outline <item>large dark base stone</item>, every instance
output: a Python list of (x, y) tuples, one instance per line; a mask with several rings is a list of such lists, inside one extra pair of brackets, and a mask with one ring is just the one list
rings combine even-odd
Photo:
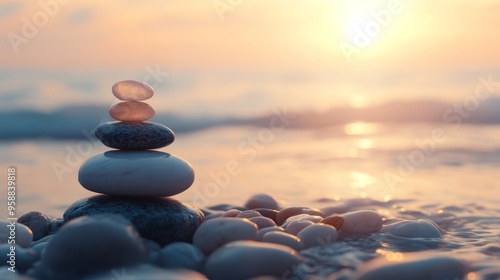
[(92, 215), (108, 213), (119, 214), (132, 222), (142, 237), (155, 241), (162, 246), (177, 241), (191, 242), (194, 234), (199, 225), (203, 222), (205, 218), (203, 213), (197, 208), (170, 198), (135, 198), (104, 195), (99, 195), (77, 201), (66, 210), (63, 217), (65, 222), (84, 215)]

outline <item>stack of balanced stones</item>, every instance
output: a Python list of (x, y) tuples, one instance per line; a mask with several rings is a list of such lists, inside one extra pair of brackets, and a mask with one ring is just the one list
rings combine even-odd
[(196, 229), (204, 220), (204, 214), (196, 208), (168, 197), (178, 194), (188, 189), (194, 181), (194, 171), (190, 164), (184, 160), (171, 154), (153, 150), (168, 146), (174, 142), (175, 136), (172, 130), (162, 124), (146, 121), (155, 115), (154, 109), (143, 101), (153, 97), (154, 91), (150, 86), (138, 81), (127, 80), (118, 82), (112, 86), (113, 95), (123, 101), (111, 107), (108, 114), (118, 121), (102, 123), (95, 130), (96, 137), (105, 145), (116, 150), (111, 150), (88, 159), (80, 168), (78, 178), (81, 185), (88, 190), (98, 193), (104, 194), (81, 200), (69, 207), (64, 215), (65, 222), (84, 215), (107, 214), (120, 214), (132, 222), (142, 236), (163, 245), (176, 241), (190, 241)]

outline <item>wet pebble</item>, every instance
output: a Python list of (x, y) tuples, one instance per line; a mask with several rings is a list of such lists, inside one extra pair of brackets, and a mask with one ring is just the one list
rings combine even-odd
[(223, 218), (216, 218), (207, 221), (201, 224), (195, 233), (193, 239), (193, 244), (201, 250), (204, 254), (209, 255), (219, 247), (232, 241), (243, 240), (257, 240), (257, 227), (255, 223), (253, 223), (247, 219)]
[(295, 250), (283, 245), (250, 241), (239, 241), (229, 243), (220, 248), (211, 255), (207, 260), (205, 267), (206, 276), (213, 280), (241, 280), (264, 275), (269, 276), (282, 277), (284, 273), (290, 270), (301, 261), (301, 257)]

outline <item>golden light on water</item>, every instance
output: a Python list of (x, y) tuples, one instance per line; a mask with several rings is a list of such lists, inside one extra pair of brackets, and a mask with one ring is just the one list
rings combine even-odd
[(380, 254), (385, 257), (388, 261), (396, 262), (400, 262), (404, 260), (404, 254), (400, 252), (394, 252), (381, 249), (377, 249), (376, 252), (376, 253)]
[(372, 140), (368, 138), (366, 138), (359, 140), (358, 145), (358, 147), (361, 149), (369, 149), (373, 148), (373, 142)]
[(351, 188), (356, 189), (366, 188), (367, 187), (375, 182), (375, 179), (370, 175), (366, 173), (357, 171), (352, 171), (351, 173), (350, 171), (351, 184)]
[(345, 124), (344, 130), (346, 134), (351, 136), (358, 135), (368, 135), (376, 133), (378, 130), (378, 125), (373, 123), (357, 122), (353, 122), (355, 123), (350, 123), (346, 125)]

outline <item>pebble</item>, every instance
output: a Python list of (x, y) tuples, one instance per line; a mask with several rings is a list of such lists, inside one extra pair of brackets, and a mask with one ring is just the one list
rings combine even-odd
[(297, 235), (300, 231), (309, 226), (315, 224), (311, 221), (307, 220), (300, 220), (296, 221), (293, 221), (289, 223), (285, 229), (285, 232), (295, 235)]
[(194, 280), (206, 280), (207, 277), (195, 271), (182, 269), (166, 269), (148, 264), (140, 264), (140, 265), (129, 267), (120, 267), (112, 269), (112, 270), (92, 275), (82, 279), (83, 280), (187, 280), (185, 279)]
[(198, 248), (193, 245), (189, 243), (181, 242), (175, 242), (166, 246), (161, 250), (157, 260), (157, 265), (164, 268), (175, 269), (187, 269), (201, 272), (203, 270), (203, 266), (205, 259), (204, 255)]
[(86, 216), (75, 219), (65, 224), (49, 243), (45, 250), (42, 260), (43, 265), (51, 270), (53, 274), (58, 275), (56, 278), (65, 278), (69, 279), (92, 272), (130, 265), (140, 262), (145, 256), (145, 250), (140, 237), (130, 222), (118, 215), (106, 214), (104, 215)]
[(264, 235), (269, 232), (285, 232), (283, 228), (275, 226), (276, 227), (269, 227), (261, 229), (258, 230), (257, 240), (260, 241), (261, 241)]
[(311, 208), (305, 207), (289, 207), (287, 208), (281, 209), (277, 214), (276, 218), (276, 222), (278, 225), (282, 225), (289, 217), (301, 214), (305, 214), (314, 215), (322, 217), (324, 217), (324, 214), (318, 209)]
[(8, 243), (15, 236), (15, 243), (20, 246), (25, 248), (29, 248), (31, 243), (33, 240), (33, 234), (30, 228), (23, 224), (14, 222), (6, 221), (0, 221), (0, 243)]
[(218, 280), (240, 280), (261, 276), (271, 276), (282, 277), (287, 271), (291, 271), (293, 267), (301, 261), (301, 257), (295, 250), (283, 245), (250, 241), (239, 241), (227, 244), (215, 251), (207, 260), (205, 267), (205, 272), (209, 279)]
[(50, 218), (46, 215), (40, 212), (33, 211), (25, 214), (18, 218), (17, 222), (25, 225), (30, 228), (33, 234), (33, 241), (36, 241), (48, 235), (50, 226)]
[(0, 269), (0, 279), (5, 280), (37, 280), (34, 278), (30, 277), (26, 275), (21, 274), (18, 272), (16, 272), (14, 273), (6, 269)]
[[(9, 267), (13, 264), (17, 272), (18, 271), (23, 272), (29, 269), (39, 258), (39, 254), (35, 251), (31, 249), (24, 248), (20, 246), (12, 244), (0, 244), (0, 269), (7, 270), (5, 266)], [(9, 256), (12, 254), (11, 247), (15, 247), (14, 256)], [(13, 263), (11, 264), (11, 260)]]
[(112, 86), (112, 92), (115, 97), (121, 100), (126, 101), (140, 101), (148, 99), (152, 97), (154, 93), (154, 91), (152, 87), (146, 84), (139, 81), (131, 80), (123, 80), (125, 81), (120, 81), (116, 83)]
[(269, 195), (265, 194), (257, 194), (250, 197), (245, 204), (245, 205), (248, 209), (263, 208), (277, 210), (281, 209), (278, 203), (274, 198)]
[(223, 218), (216, 218), (202, 223), (195, 233), (193, 240), (193, 244), (201, 250), (204, 254), (209, 255), (218, 248), (232, 241), (243, 240), (257, 240), (257, 226), (247, 219)]
[(379, 232), (388, 233), (397, 236), (409, 238), (437, 238), (441, 237), (440, 231), (435, 224), (428, 220), (420, 219), (416, 221), (402, 221), (394, 223), (387, 225), (383, 225)]
[(223, 213), (222, 213), (221, 217), (230, 217), (235, 218), (241, 213), (243, 212), (237, 209), (231, 209), (227, 211)]
[(275, 227), (276, 225), (274, 221), (273, 220), (266, 217), (265, 217), (259, 216), (261, 217), (254, 217), (249, 219), (249, 220), (257, 225), (259, 229), (261, 229), (269, 227)]
[(341, 230), (351, 233), (361, 233), (363, 234), (374, 233), (380, 230), (382, 226), (382, 219), (380, 215), (373, 211), (367, 210), (362, 210), (360, 211), (352, 212), (340, 215), (344, 220), (342, 227), (341, 225)]
[(134, 150), (157, 149), (168, 146), (174, 142), (175, 138), (174, 132), (169, 128), (161, 124), (153, 122), (106, 122), (106, 123), (99, 124), (95, 130), (95, 136), (105, 145), (111, 148), (123, 150)]
[(80, 168), (78, 175), (78, 179), (81, 185), (88, 190), (99, 193), (119, 196), (148, 197), (155, 197), (172, 196), (180, 193), (188, 189), (194, 181), (194, 173), (193, 169), (189, 163), (178, 157), (163, 152), (155, 151), (108, 151), (103, 154), (99, 154), (87, 160)]
[(321, 220), (320, 223), (326, 224), (330, 225), (334, 227), (338, 230), (341, 228), (344, 222), (344, 220), (343, 218), (339, 216), (333, 215), (334, 216), (329, 216)]
[(235, 217), (238, 218), (245, 218), (249, 219), (255, 217), (261, 217), (261, 214), (259, 212), (251, 210), (244, 210), (246, 211), (242, 211)]
[(151, 118), (155, 115), (155, 109), (148, 104), (143, 102), (131, 101), (127, 101), (125, 102), (121, 102), (113, 106), (109, 110), (109, 115), (113, 118), (119, 121), (130, 122), (140, 122), (145, 121)]
[(319, 246), (323, 246), (326, 244), (332, 243), (336, 241), (338, 234), (336, 229), (332, 226), (324, 224), (314, 224), (305, 228), (298, 233), (297, 236), (302, 242), (304, 249)]
[(374, 279), (395, 280), (405, 279), (406, 280), (417, 280), (424, 279), (428, 280), (459, 279), (463, 279), (468, 272), (465, 264), (459, 260), (446, 256), (437, 256), (427, 253), (399, 253), (387, 252), (387, 255), (379, 257), (360, 266), (357, 273), (352, 279), (359, 280), (370, 280)]
[(252, 210), (259, 212), (262, 216), (263, 216), (271, 219), (276, 222), (276, 218), (278, 211), (273, 209), (261, 208), (256, 208)]
[(281, 226), (285, 228), (292, 222), (302, 220), (312, 221), (310, 222), (317, 223), (324, 219), (323, 218), (319, 216), (314, 216), (307, 214), (301, 214), (293, 216), (292, 216), (287, 219)]
[(68, 221), (84, 215), (93, 215), (107, 213), (119, 214), (130, 220), (143, 238), (151, 239), (162, 246), (177, 241), (191, 242), (195, 231), (204, 220), (204, 215), (199, 209), (189, 205), (170, 198), (145, 198), (119, 197), (102, 195), (92, 197), (83, 199), (76, 202), (67, 209), (64, 214), (64, 220)]
[(299, 251), (303, 249), (303, 245), (300, 239), (301, 238), (299, 238), (295, 236), (284, 232), (276, 231), (272, 231), (263, 235), (261, 241), (271, 243), (284, 245), (289, 247), (297, 251)]

